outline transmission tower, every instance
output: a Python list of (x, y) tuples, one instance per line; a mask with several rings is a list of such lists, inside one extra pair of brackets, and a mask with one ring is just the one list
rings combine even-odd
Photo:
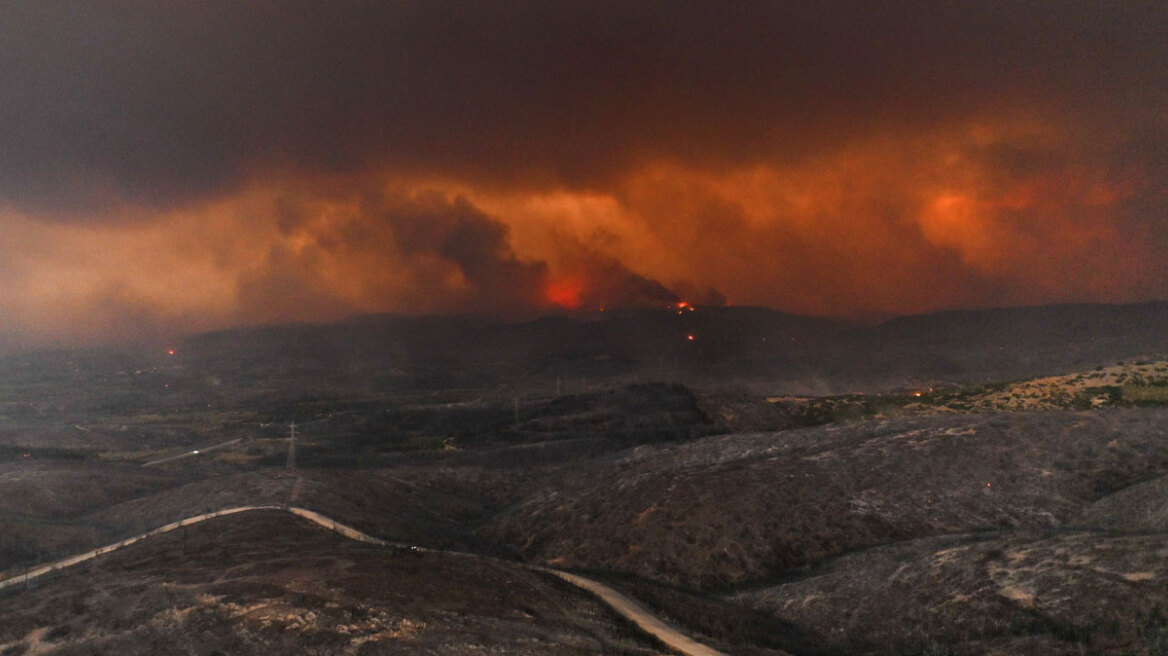
[(293, 472), (296, 470), (295, 444), (296, 440), (296, 428), (294, 420), (290, 425), (289, 443), (286, 470)]

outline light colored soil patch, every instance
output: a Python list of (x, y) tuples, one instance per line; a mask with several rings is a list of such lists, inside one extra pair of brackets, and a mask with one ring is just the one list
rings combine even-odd
[(1006, 598), (1019, 603), (1025, 607), (1030, 608), (1034, 607), (1035, 597), (1034, 593), (1024, 588), (1009, 585), (999, 589), (998, 593), (1002, 596)]
[[(1001, 390), (966, 399), (967, 402), (986, 409), (1037, 410), (1065, 408), (1077, 398), (1088, 393), (1089, 388), (1114, 386), (1124, 388), (1125, 398), (1129, 391), (1167, 389), (1155, 387), (1168, 383), (1168, 361), (1152, 361), (1150, 362), (1117, 364), (1092, 371), (1035, 379), (1013, 384)], [(1104, 394), (1097, 394), (1090, 399), (1091, 406), (1098, 407), (1110, 404), (1110, 398)], [(1150, 399), (1158, 399), (1161, 395), (1148, 392), (1143, 394)]]

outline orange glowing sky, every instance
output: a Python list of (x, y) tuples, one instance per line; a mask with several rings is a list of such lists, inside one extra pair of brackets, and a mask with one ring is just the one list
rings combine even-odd
[(440, 313), (480, 312), (518, 319), (551, 310), (687, 301), (762, 305), (792, 312), (859, 318), (958, 307), (1168, 299), (1168, 11), (1159, 3), (885, 3), (878, 6), (791, 2), (481, 3), (414, 0), (394, 3), (289, 3), (216, 9), (205, 3), (33, 3), (0, 11), (0, 332), (0, 344), (86, 342), (291, 320), (330, 320), (367, 312)]

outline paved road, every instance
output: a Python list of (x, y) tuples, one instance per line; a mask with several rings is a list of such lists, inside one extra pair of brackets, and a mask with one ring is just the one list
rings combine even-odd
[(165, 463), (201, 454), (217, 449), (239, 443), (242, 438), (238, 438), (233, 440), (196, 449), (176, 455), (144, 463), (142, 466), (146, 467)]
[[(259, 510), (282, 510), (304, 518), (352, 540), (376, 545), (421, 551), (432, 551), (402, 543), (392, 543), (375, 537), (316, 512), (302, 508), (283, 505), (257, 505), (236, 507), (198, 515), (174, 522), (145, 533), (75, 556), (29, 570), (25, 573), (0, 581), (0, 590), (24, 584), (35, 578), (70, 567), (133, 544), (148, 537), (172, 531), (185, 526), (228, 515)], [(631, 621), (644, 631), (685, 656), (728, 656), (723, 653), (695, 641), (655, 616), (634, 600), (596, 581), (577, 575), (545, 567), (527, 566), (531, 570), (556, 576), (594, 595), (620, 615)], [(449, 551), (438, 551), (444, 554), (467, 557), (484, 558), (473, 554)]]

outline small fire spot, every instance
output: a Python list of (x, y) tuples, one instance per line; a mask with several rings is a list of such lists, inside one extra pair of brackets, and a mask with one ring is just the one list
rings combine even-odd
[(580, 308), (584, 291), (584, 281), (569, 277), (551, 281), (546, 286), (544, 292), (545, 300), (550, 304), (562, 308), (572, 310)]

